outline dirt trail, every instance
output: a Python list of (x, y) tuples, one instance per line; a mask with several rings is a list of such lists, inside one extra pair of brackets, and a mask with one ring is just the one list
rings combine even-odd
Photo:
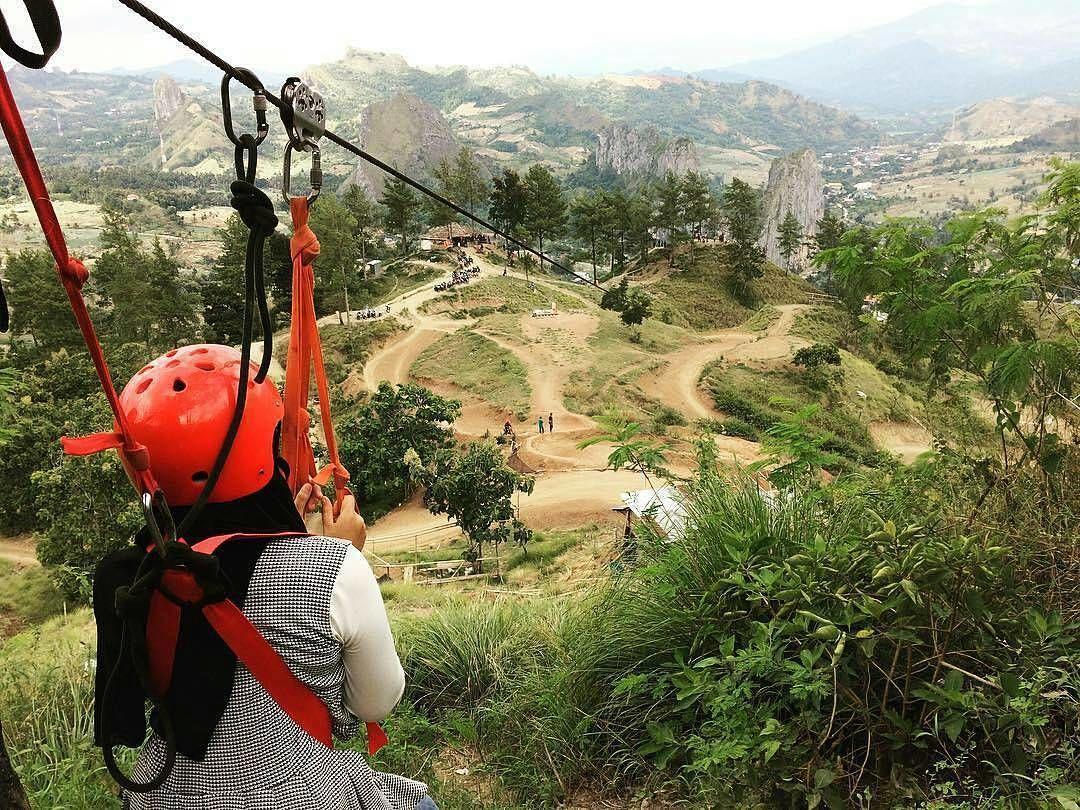
[[(621, 492), (640, 489), (646, 485), (641, 475), (627, 471), (564, 470), (542, 474), (537, 477), (533, 494), (520, 497), (520, 513), (523, 520), (534, 529), (576, 528), (594, 521), (601, 522), (611, 520), (611, 507), (619, 505)], [(421, 549), (436, 547), (460, 536), (460, 532), (447, 525), (445, 517), (430, 514), (415, 498), (377, 522), (369, 530), (370, 550), (376, 553), (412, 548), (416, 541)]]
[(792, 304), (779, 306), (780, 316), (766, 331), (765, 335), (734, 330), (727, 330), (703, 336), (703, 342), (690, 345), (664, 357), (665, 366), (640, 378), (639, 385), (647, 395), (695, 419), (716, 418), (720, 415), (708, 396), (700, 390), (699, 381), (703, 369), (710, 363), (721, 358), (733, 361), (766, 362), (788, 357), (796, 349), (807, 344), (802, 339), (789, 334), (796, 314), (807, 305)]
[(28, 535), (18, 537), (0, 537), (0, 559), (7, 560), (21, 566), (40, 566), (36, 553), (34, 543)]

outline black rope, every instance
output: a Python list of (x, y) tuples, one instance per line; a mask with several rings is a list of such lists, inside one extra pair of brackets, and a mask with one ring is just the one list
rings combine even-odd
[[(423, 184), (403, 173), (330, 130), (326, 130), (323, 137), (334, 143), (462, 216), (491, 231), (521, 249), (601, 290), (602, 286), (587, 276), (578, 273), (514, 237)], [(117, 0), (120, 4), (128, 8), (226, 74), (254, 91), (263, 91), (267, 101), (280, 110), (289, 107), (280, 98), (263, 88), (248, 72), (231, 64), (138, 0)]]
[(59, 18), (53, 0), (23, 0), (41, 47), (41, 54), (26, 49), (15, 42), (4, 16), (0, 12), (0, 47), (7, 55), (27, 68), (40, 69), (47, 64), (60, 45), (62, 34)]
[(220, 449), (203, 488), (177, 528), (177, 536), (181, 537), (199, 515), (208, 501), (227, 460), (241, 423), (249, 386), (254, 307), (257, 289), (260, 293), (260, 312), (264, 334), (264, 347), (262, 361), (256, 376), (256, 382), (262, 382), (269, 368), (271, 353), (266, 348), (266, 344), (272, 341), (272, 332), (262, 279), (263, 245), (278, 223), (270, 197), (247, 181), (237, 179), (232, 185), (233, 196), (230, 202), (250, 229), (245, 261), (245, 297), (240, 368), (237, 397), (232, 417)]
[[(131, 586), (118, 589), (115, 596), (115, 609), (121, 620), (121, 632), (120, 649), (106, 682), (100, 703), (100, 734), (104, 761), (109, 774), (123, 789), (137, 793), (145, 793), (161, 787), (173, 770), (177, 752), (174, 726), (163, 696), (154, 695), (149, 676), (144, 641), (142, 647), (144, 654), (141, 658), (136, 653), (137, 642), (131, 640), (141, 635), (133, 609), (133, 600), (145, 594), (145, 610), (149, 610), (150, 578), (155, 586), (160, 578), (161, 570), (158, 564), (164, 557), (148, 552), (138, 567)], [(110, 702), (121, 667), (126, 657), (130, 657), (138, 680), (158, 714), (166, 747), (165, 761), (157, 775), (146, 782), (138, 782), (124, 774), (115, 760), (109, 715)], [(146, 571), (147, 564), (151, 564), (151, 569)]]

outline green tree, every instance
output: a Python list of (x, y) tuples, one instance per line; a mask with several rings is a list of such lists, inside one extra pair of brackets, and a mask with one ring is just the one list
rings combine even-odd
[(475, 214), (487, 200), (490, 192), (489, 185), (485, 175), (485, 171), (471, 150), (463, 146), (456, 155), (452, 167), (451, 176), (452, 180), (451, 187), (453, 193), (449, 198), (467, 210)]
[(123, 343), (140, 342), (154, 349), (169, 348), (191, 338), (195, 332), (197, 295), (181, 277), (177, 261), (166, 252), (156, 239), (149, 252), (144, 250), (126, 217), (115, 210), (103, 209), (104, 225), (101, 236), (102, 251), (91, 278), (91, 291), (97, 295), (105, 313), (102, 323), (105, 332)]
[[(454, 210), (431, 198), (427, 198), (425, 202), (428, 222), (432, 228), (446, 227), (448, 242), (452, 237), (452, 225), (460, 220), (457, 214)], [(435, 170), (434, 174), (439, 186), (438, 190), (445, 197), (457, 203), (456, 195), (457, 191), (453, 166), (444, 158)]]
[(716, 202), (706, 178), (698, 172), (687, 172), (679, 181), (679, 205), (683, 221), (690, 230), (690, 262), (693, 262), (695, 241), (702, 239), (705, 227), (715, 217)]
[(310, 217), (311, 227), (317, 236), (320, 244), (320, 252), (314, 263), (316, 313), (321, 314), (334, 311), (345, 312), (348, 320), (350, 287), (355, 285), (359, 258), (359, 249), (355, 236), (356, 223), (347, 207), (335, 195), (322, 194), (312, 208)]
[(627, 196), (625, 205), (615, 210), (620, 220), (620, 228), (628, 244), (632, 245), (638, 256), (639, 263), (644, 264), (647, 260), (649, 250), (652, 244), (651, 228), (657, 216), (655, 211), (656, 203), (654, 192), (651, 186), (644, 186), (635, 193)]
[(632, 289), (626, 294), (620, 316), (623, 323), (629, 326), (639, 326), (651, 313), (652, 298), (639, 287)]
[(73, 347), (81, 344), (81, 338), (56, 271), (55, 262), (48, 251), (23, 250), (6, 256), (6, 291), (11, 309), (11, 333), (16, 336), (29, 335), (35, 348), (49, 353), (64, 347)]
[(410, 494), (413, 484), (405, 458), (408, 451), (413, 451), (422, 464), (429, 463), (437, 450), (453, 446), (453, 431), (450, 427), (460, 414), (460, 402), (446, 399), (419, 385), (407, 384), (395, 386), (383, 381), (376, 391), (338, 426), (341, 459), (351, 474), (351, 483), (365, 512), (371, 508), (386, 509), (406, 500)]
[(736, 292), (743, 297), (747, 296), (749, 283), (764, 274), (765, 255), (759, 244), (763, 228), (763, 218), (761, 202), (758, 192), (745, 182), (737, 178), (733, 178), (724, 195), (722, 203), (723, 219), (729, 238), (725, 246), (725, 250), (733, 275)]
[[(516, 237), (519, 233), (525, 220), (526, 204), (526, 188), (517, 172), (507, 168), (502, 174), (494, 179), (489, 197), (489, 215), (503, 228), (504, 232)], [(506, 242), (507, 258), (510, 254), (510, 242)]]
[(812, 245), (815, 252), (831, 249), (839, 246), (841, 238), (846, 230), (842, 221), (831, 209), (827, 209), (822, 218), (818, 221), (815, 234), (812, 238)]
[(534, 164), (528, 171), (525, 177), (526, 204), (523, 225), (532, 238), (537, 240), (540, 255), (540, 268), (543, 272), (545, 238), (549, 240), (556, 239), (564, 233), (567, 217), (567, 204), (560, 184), (547, 168), (539, 164)]
[(789, 210), (780, 224), (778, 231), (778, 247), (785, 264), (785, 269), (793, 270), (792, 259), (801, 247), (803, 238), (802, 227), (793, 213)]
[(502, 452), (493, 441), (472, 442), (462, 453), (449, 448), (438, 451), (429, 465), (421, 465), (417, 459), (413, 461), (414, 476), (422, 480), (425, 486), (424, 503), (433, 514), (445, 514), (456, 522), (469, 540), (470, 546), (464, 557), (472, 561), (477, 572), (483, 572), (484, 545), (496, 546), (512, 541), (524, 548), (532, 533), (517, 517), (513, 502), (514, 493), (531, 493), (534, 485), (533, 477), (520, 474), (508, 466)]
[(681, 181), (674, 173), (669, 172), (656, 188), (657, 203), (655, 213), (655, 222), (658, 227), (666, 231), (669, 251), (669, 266), (675, 267), (675, 257), (678, 244), (685, 238), (684, 228), (686, 223)]
[(624, 275), (619, 284), (604, 291), (601, 298), (600, 306), (604, 309), (621, 312), (625, 308), (627, 296), (629, 291), (629, 282), (627, 277)]
[(386, 181), (380, 201), (384, 208), (384, 221), (387, 229), (399, 235), (399, 254), (408, 254), (410, 238), (416, 234), (417, 217), (421, 204), (412, 189), (404, 181), (394, 178)]
[(205, 336), (209, 340), (229, 345), (240, 343), (243, 328), (244, 270), (247, 243), (249, 231), (235, 212), (226, 221), (224, 227), (216, 232), (223, 246), (205, 277), (201, 280), (200, 289), (205, 327)]
[(1078, 259), (1076, 234), (1080, 228), (1080, 183), (1070, 182), (1080, 174), (1072, 165), (1056, 164), (1039, 214), (1008, 221), (1002, 212), (994, 209), (958, 216), (946, 224), (944, 233), (926, 223), (891, 220), (867, 235), (853, 230), (845, 234), (839, 247), (818, 254), (817, 260), (832, 263), (846, 300), (860, 300), (865, 291), (878, 294), (885, 315), (889, 341), (911, 366), (923, 366), (938, 390), (944, 388), (957, 369), (978, 383), (982, 397), (990, 403), (996, 418), (1000, 452), (994, 469), (980, 468), (986, 486), (980, 504), (993, 488), (1000, 488), (1009, 506), (1013, 483), (1018, 476), (1037, 475), (1039, 488), (1024, 505), (1049, 521), (1061, 492), (1061, 474), (1068, 451), (1060, 427), (1075, 417), (1080, 348), (1067, 311), (1056, 305), (1053, 294), (1060, 273)]
[(367, 195), (359, 185), (353, 185), (347, 190), (342, 201), (354, 221), (353, 236), (360, 255), (361, 265), (366, 273), (368, 250), (372, 232), (377, 223), (373, 204)]
[(590, 252), (594, 283), (597, 283), (597, 246), (604, 241), (612, 219), (612, 210), (609, 197), (603, 190), (587, 191), (573, 200), (569, 208), (569, 221), (571, 234), (577, 239), (587, 245)]

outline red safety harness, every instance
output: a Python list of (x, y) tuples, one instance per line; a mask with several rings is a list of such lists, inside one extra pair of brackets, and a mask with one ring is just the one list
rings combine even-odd
[[(278, 653), (231, 599), (205, 601), (206, 594), (193, 573), (183, 570), (166, 570), (151, 597), (146, 628), (149, 674), (153, 697), (160, 699), (167, 693), (171, 680), (180, 625), (182, 605), (197, 605), (209, 624), (270, 696), (305, 732), (328, 747), (333, 745), (330, 715), (326, 705), (295, 676)], [(191, 546), (192, 551), (210, 555), (227, 542), (241, 540), (256, 540), (297, 535), (288, 532), (268, 535), (224, 535), (206, 539)], [(375, 746), (369, 735), (369, 750)]]

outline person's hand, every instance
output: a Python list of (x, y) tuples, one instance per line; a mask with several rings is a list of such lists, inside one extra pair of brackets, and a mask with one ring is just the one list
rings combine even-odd
[(323, 533), (327, 536), (348, 540), (357, 550), (362, 550), (366, 541), (366, 524), (363, 518), (357, 510), (355, 499), (351, 493), (347, 493), (344, 497), (338, 518), (334, 517), (333, 501), (326, 496), (321, 497), (322, 507)]
[(298, 513), (305, 519), (310, 514), (320, 509), (321, 505), (322, 493), (319, 487), (309, 482), (304, 484), (296, 494), (294, 498), (294, 503)]

